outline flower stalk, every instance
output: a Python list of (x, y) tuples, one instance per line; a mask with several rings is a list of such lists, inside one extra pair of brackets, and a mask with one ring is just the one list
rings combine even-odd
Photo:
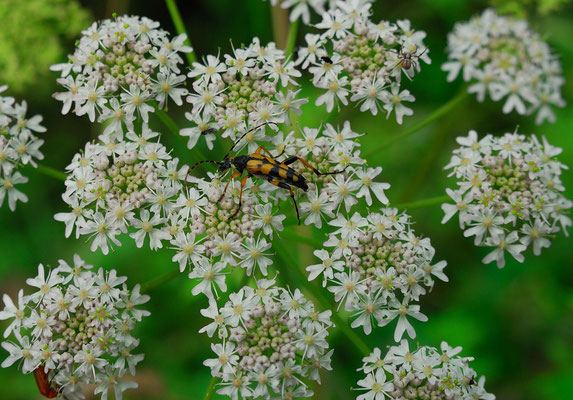
[[(192, 47), (191, 41), (187, 32), (175, 0), (165, 0), (168, 9), (172, 19), (173, 23), (178, 34), (185, 34), (186, 36), (185, 44)], [(186, 57), (190, 66), (197, 60), (194, 50), (186, 54)]]
[(67, 175), (63, 172), (51, 167), (45, 165), (39, 164), (38, 163), (37, 170), (37, 171), (44, 175), (63, 181), (65, 181), (67, 177)]
[(420, 200), (411, 202), (403, 203), (398, 204), (393, 206), (401, 210), (407, 209), (411, 210), (412, 209), (422, 208), (435, 205), (437, 204), (441, 204), (450, 200), (450, 197), (443, 195), (445, 196), (439, 196)]
[(470, 94), (465, 90), (437, 109), (432, 113), (422, 120), (403, 132), (391, 138), (384, 142), (379, 146), (374, 147), (373, 149), (365, 154), (365, 157), (368, 158), (376, 154), (380, 151), (405, 138), (417, 132), (423, 128), (447, 114), (463, 102)]

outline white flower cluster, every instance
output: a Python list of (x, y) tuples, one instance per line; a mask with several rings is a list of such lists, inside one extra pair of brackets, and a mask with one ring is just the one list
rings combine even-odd
[(377, 24), (370, 21), (369, 3), (364, 3), (361, 7), (355, 8), (353, 2), (343, 3), (323, 15), (323, 21), (316, 25), (324, 33), (305, 35), (306, 46), (301, 48), (296, 62), (313, 74), (313, 84), (318, 88), (326, 90), (314, 103), (318, 106), (324, 104), (329, 113), (339, 102), (347, 106), (350, 94), (350, 101), (359, 103), (361, 111), (370, 111), (375, 116), (381, 108), (388, 118), (393, 110), (397, 121), (401, 124), (404, 115), (410, 116), (414, 112), (403, 103), (416, 100), (407, 89), (401, 90), (402, 72), (410, 79), (420, 70), (420, 61), (430, 64), (427, 47), (423, 43), (426, 33), (412, 28), (409, 20), (399, 20), (396, 24), (386, 21), (381, 21)]
[[(65, 182), (66, 190), (62, 197), (71, 208), (71, 212), (56, 214), (55, 219), (66, 223), (66, 237), (70, 236), (75, 227), (77, 236), (90, 234), (92, 252), (100, 248), (104, 254), (108, 254), (110, 243), (121, 246), (116, 236), (127, 232), (131, 226), (138, 230), (130, 234), (140, 248), (148, 235), (151, 249), (162, 248), (162, 240), (168, 240), (171, 236), (165, 227), (172, 208), (183, 186), (181, 181), (187, 172), (187, 167), (178, 168), (178, 159), (172, 159), (164, 147), (157, 141), (149, 142), (159, 134), (144, 127), (142, 135), (138, 136), (131, 130), (125, 137), (131, 141), (91, 143), (86, 144), (84, 151), (76, 154), (66, 169), (69, 175)], [(201, 204), (201, 195), (195, 191), (192, 198), (199, 201), (191, 207), (186, 207), (184, 199), (179, 208), (187, 208), (187, 215), (197, 212)]]
[[(300, 107), (309, 100), (296, 98), (300, 90), (294, 90), (288, 87), (297, 84), (295, 79), (301, 76), (292, 61), (272, 42), (265, 46), (261, 45), (257, 37), (246, 47), (233, 49), (233, 54), (224, 54), (224, 61), (219, 60), (219, 56), (208, 55), (204, 63), (193, 63), (193, 68), (188, 76), (196, 79), (193, 85), (193, 89), (186, 101), (192, 105), (192, 112), (186, 114), (186, 118), (195, 125), (181, 130), (181, 136), (189, 136), (188, 147), (193, 148), (200, 137), (204, 137), (210, 150), (216, 137), (215, 132), (220, 130), (223, 138), (228, 137), (235, 140), (237, 131), (241, 133), (264, 123), (273, 123), (272, 127), (280, 123), (289, 123), (289, 112), (301, 115)], [(254, 144), (256, 131), (245, 138), (248, 144)]]
[(300, 18), (305, 25), (310, 24), (310, 15), (312, 11), (321, 16), (327, 9), (332, 9), (337, 7), (344, 8), (350, 11), (359, 10), (365, 7), (370, 7), (370, 4), (375, 0), (270, 0), (272, 6), (280, 5), (281, 8), (290, 10), (289, 18), (292, 23)]
[(324, 284), (334, 295), (335, 301), (342, 305), (356, 317), (350, 326), (354, 328), (362, 326), (366, 334), (371, 334), (373, 322), (379, 326), (385, 326), (397, 318), (398, 320), (394, 335), (394, 340), (399, 341), (406, 331), (411, 338), (415, 338), (415, 330), (406, 317), (410, 317), (422, 321), (427, 321), (427, 317), (420, 312), (419, 298), (433, 288), (435, 277), (443, 281), (449, 281), (443, 271), (446, 265), (445, 260), (432, 265), (435, 251), (428, 238), (421, 238), (415, 235), (408, 215), (392, 208), (384, 208), (378, 213), (369, 213), (366, 218), (356, 212), (349, 218), (340, 216), (329, 225), (339, 228), (330, 234), (328, 240), (324, 244), (325, 249), (314, 250), (314, 254), (321, 260), (321, 264), (311, 265), (306, 268), (309, 273), (308, 279), (313, 280), (322, 274)]
[(521, 115), (530, 115), (537, 112), (535, 122), (540, 125), (544, 120), (555, 121), (555, 115), (552, 106), (565, 107), (565, 102), (561, 95), (561, 87), (564, 83), (559, 57), (552, 53), (550, 48), (540, 35), (532, 31), (526, 21), (498, 15), (491, 9), (487, 9), (479, 16), (474, 17), (468, 22), (456, 24), (452, 33), (448, 35), (449, 60), (443, 64), (442, 69), (448, 72), (447, 81), (453, 81), (461, 73), (465, 81), (473, 82), (468, 89), (468, 93), (475, 93), (480, 103), (488, 95), (494, 102), (506, 99), (503, 108), (503, 113), (509, 113), (514, 110)]
[(447, 189), (447, 193), (455, 204), (446, 203), (441, 206), (445, 214), (442, 224), (459, 212), (459, 224), (466, 237), (475, 236), (474, 245), (496, 248), (482, 260), (485, 264), (496, 260), (498, 268), (504, 267), (506, 251), (519, 262), (524, 261), (523, 251), (532, 246), (534, 255), (539, 255), (542, 249), (550, 246), (553, 235), (562, 229), (567, 235), (567, 227), (573, 223), (567, 214), (573, 203), (561, 194), (565, 189), (560, 180), (561, 171), (568, 168), (555, 158), (563, 150), (550, 145), (544, 137), (541, 143), (535, 135), (527, 136), (516, 133), (506, 133), (501, 137), (495, 137), (489, 134), (480, 139), (475, 131), (470, 131), (468, 136), (456, 138), (461, 147), (454, 150), (450, 163), (444, 168), (453, 170), (448, 176), (456, 176), (458, 186), (457, 190)]
[[(27, 102), (16, 103), (14, 98), (9, 96), (0, 96), (0, 206), (1, 208), (6, 197), (10, 210), (15, 211), (17, 201), (28, 202), (28, 197), (17, 189), (15, 185), (27, 183), (28, 179), (19, 172), (18, 168), (29, 164), (37, 168), (36, 160), (41, 160), (45, 157), (39, 150), (45, 141), (35, 136), (34, 132), (44, 133), (47, 129), (40, 125), (43, 116), (37, 115), (27, 119)], [(0, 86), (0, 94), (6, 90), (8, 86)]]
[(242, 207), (238, 210), (239, 182), (234, 180), (226, 195), (222, 197), (224, 185), (216, 174), (210, 174), (209, 180), (188, 176), (189, 166), (180, 166), (177, 158), (172, 159), (168, 151), (157, 139), (158, 134), (144, 126), (141, 137), (132, 131), (126, 134), (125, 140), (86, 144), (83, 152), (76, 154), (67, 169), (66, 190), (62, 197), (69, 206), (71, 211), (56, 214), (55, 219), (66, 224), (66, 236), (70, 236), (75, 229), (76, 236), (89, 235), (92, 251), (99, 249), (106, 255), (112, 245), (121, 246), (118, 236), (127, 234), (134, 239), (137, 246), (142, 247), (147, 239), (152, 250), (162, 248), (166, 241), (175, 252), (172, 260), (178, 263), (182, 272), (191, 267), (190, 278), (198, 281), (192, 294), (203, 293), (211, 297), (218, 288), (226, 292), (225, 278), (230, 267), (241, 266), (251, 276), (258, 268), (262, 275), (267, 275), (267, 267), (273, 263), (267, 254), (274, 231), (283, 229), (284, 215), (273, 215), (271, 200), (276, 203), (279, 198), (272, 197), (276, 187), (269, 184), (259, 187), (257, 182), (249, 182), (242, 194)]
[(342, 221), (338, 211), (343, 208), (347, 213), (363, 197), (369, 207), (373, 202), (373, 197), (383, 204), (387, 204), (388, 200), (384, 192), (391, 186), (387, 183), (373, 181), (382, 171), (382, 167), (370, 168), (365, 166), (365, 160), (360, 157), (360, 143), (355, 139), (363, 135), (352, 131), (349, 121), (345, 121), (342, 128), (337, 128), (327, 123), (324, 127), (316, 128), (304, 127), (300, 138), (294, 138), (292, 132), (284, 138), (281, 132), (272, 140), (279, 152), (284, 152), (288, 156), (295, 156), (302, 157), (307, 163), (320, 172), (345, 171), (339, 174), (318, 176), (303, 163), (291, 164), (295, 171), (303, 175), (309, 183), (305, 201), (301, 202), (301, 215), (307, 225), (313, 224), (318, 228), (322, 227), (323, 219), (329, 224), (336, 224)]
[(469, 362), (473, 361), (473, 357), (460, 357), (461, 347), (452, 348), (446, 342), (442, 342), (439, 350), (433, 347), (423, 346), (411, 351), (407, 340), (403, 340), (399, 345), (390, 347), (386, 355), (382, 358), (380, 349), (376, 347), (371, 354), (363, 359), (363, 366), (358, 369), (365, 373), (366, 377), (357, 382), (359, 387), (354, 390), (364, 391), (362, 395), (357, 396), (357, 400), (414, 399), (494, 400), (495, 396), (485, 391), (485, 376), (477, 377), (477, 373), (469, 366)]
[(182, 105), (182, 97), (188, 93), (187, 89), (178, 87), (187, 79), (178, 66), (184, 62), (180, 54), (193, 50), (184, 44), (186, 36), (182, 34), (170, 40), (168, 32), (159, 28), (159, 23), (145, 17), (131, 16), (120, 16), (97, 23), (84, 30), (75, 50), (68, 63), (53, 65), (52, 70), (61, 72), (61, 77), (57, 80), (67, 91), (54, 94), (55, 98), (63, 103), (62, 113), (66, 114), (71, 110), (78, 116), (87, 114), (92, 123), (98, 115), (98, 122), (107, 122), (104, 134), (109, 137), (122, 138), (125, 129), (132, 129), (135, 120), (141, 118), (144, 124), (148, 122), (148, 113), (154, 111), (153, 101), (159, 102), (159, 108), (165, 108), (170, 97), (177, 105)]
[(137, 387), (137, 383), (118, 379), (128, 373), (135, 376), (135, 366), (144, 359), (144, 354), (131, 354), (140, 342), (130, 334), (145, 315), (150, 313), (136, 307), (149, 301), (149, 296), (140, 294), (139, 284), (130, 291), (125, 284), (127, 277), (118, 277), (115, 270), (105, 271), (101, 268), (96, 272), (76, 254), (72, 267), (61, 259), (57, 268), (46, 272), (40, 263), (37, 276), (25, 282), (36, 290), (28, 296), (20, 289), (16, 303), (8, 295), (3, 296), (5, 307), (0, 314), (0, 320), (12, 320), (4, 334), (4, 339), (12, 335), (13, 339), (3, 342), (2, 347), (10, 353), (1, 366), (5, 369), (18, 361), (24, 375), (31, 372), (46, 374), (53, 390), (60, 393), (68, 400), (83, 399), (82, 386), (93, 385), (94, 395), (101, 394), (102, 399), (108, 399), (108, 390), (113, 389), (117, 399), (121, 399), (123, 390)]
[(274, 285), (274, 280), (258, 280), (256, 290), (247, 286), (235, 293), (231, 294), (225, 305), (219, 309), (214, 300), (208, 309), (202, 310), (203, 315), (214, 320), (199, 332), (205, 332), (211, 337), (217, 332), (221, 342), (210, 345), (217, 358), (205, 360), (204, 364), (210, 368), (213, 376), (223, 378), (217, 393), (228, 396), (234, 400), (239, 398), (286, 399), (310, 397), (314, 394), (309, 386), (309, 381), (320, 382), (320, 369), (331, 370), (330, 361), (333, 350), (328, 351), (328, 329), (333, 325), (330, 320), (331, 310), (320, 312), (315, 309), (314, 304), (306, 299), (298, 289), (293, 292)]

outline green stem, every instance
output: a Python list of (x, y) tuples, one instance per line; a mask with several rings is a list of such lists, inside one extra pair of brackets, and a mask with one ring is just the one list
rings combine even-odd
[(144, 293), (150, 291), (163, 284), (171, 280), (180, 275), (180, 271), (179, 266), (177, 268), (167, 272), (162, 275), (156, 277), (149, 280), (145, 282), (141, 285), (141, 293)]
[(318, 248), (322, 248), (324, 244), (320, 241), (313, 238), (304, 236), (291, 230), (284, 230), (284, 231), (280, 233), (280, 235), (290, 239), (294, 240), (298, 243), (303, 244), (305, 244), (311, 247)]
[(210, 400), (213, 398), (215, 391), (216, 384), (218, 380), (218, 378), (214, 377), (210, 380), (208, 388), (204, 398), (204, 400)]
[(340, 316), (335, 310), (332, 314), (332, 319), (336, 325), (343, 333), (354, 345), (364, 356), (369, 356), (372, 352), (370, 348), (357, 334), (353, 329), (348, 326), (348, 325)]
[[(150, 103), (155, 107), (155, 112), (164, 125), (169, 129), (172, 134), (178, 138), (185, 146), (187, 149), (187, 140), (179, 134), (179, 128), (175, 121), (169, 116), (165, 110), (160, 109), (156, 103)], [(204, 160), (204, 159), (208, 158), (196, 147), (189, 150), (194, 161)]]
[(421, 200), (405, 203), (398, 204), (393, 206), (399, 209), (412, 209), (421, 208), (434, 205), (443, 203), (451, 200), (449, 196), (445, 195), (444, 196), (440, 196)]
[[(168, 9), (174, 24), (176, 30), (178, 34), (185, 34), (186, 36), (185, 44), (192, 47), (192, 45), (179, 11), (175, 0), (165, 0)], [(196, 56), (193, 50), (187, 54), (186, 52), (186, 57), (190, 66), (197, 61)]]
[(287, 41), (285, 49), (285, 57), (287, 58), (293, 54), (294, 48), (296, 44), (297, 35), (298, 31), (299, 21), (298, 19), (296, 20), (290, 24)]
[(448, 113), (453, 109), (464, 101), (470, 94), (465, 90), (443, 105), (425, 118), (408, 129), (384, 142), (379, 146), (377, 146), (365, 154), (366, 159), (374, 155), (396, 142), (415, 133)]
[(68, 175), (64, 173), (51, 167), (40, 164), (38, 164), (37, 169), (38, 172), (47, 176), (63, 181), (65, 181)]

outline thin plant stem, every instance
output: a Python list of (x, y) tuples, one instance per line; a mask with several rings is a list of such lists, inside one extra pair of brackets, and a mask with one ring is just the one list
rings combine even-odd
[(297, 35), (298, 31), (299, 24), (299, 20), (298, 19), (296, 20), (290, 24), (287, 41), (285, 49), (285, 57), (288, 58), (293, 54), (294, 48), (296, 44)]
[(416, 201), (398, 204), (393, 206), (399, 209), (413, 209), (422, 208), (434, 205), (443, 203), (451, 200), (449, 196), (445, 195), (443, 196), (439, 196), (420, 200)]
[(38, 172), (42, 174), (59, 180), (64, 181), (66, 180), (67, 176), (64, 172), (58, 170), (51, 167), (40, 164), (38, 164), (37, 169)]
[(209, 385), (207, 389), (207, 391), (204, 397), (204, 400), (211, 400), (213, 397), (215, 392), (215, 388), (218, 380), (218, 378), (214, 377), (213, 376), (209, 383)]
[(177, 268), (167, 272), (162, 275), (156, 277), (149, 280), (145, 282), (141, 285), (141, 294), (152, 290), (171, 280), (180, 275), (180, 271), (179, 266)]
[[(165, 0), (168, 9), (172, 19), (173, 23), (178, 34), (185, 34), (186, 36), (185, 44), (192, 47), (191, 41), (187, 32), (175, 0)], [(190, 67), (197, 59), (194, 50), (190, 51), (192, 52), (186, 53), (186, 57)]]
[(380, 146), (376, 146), (365, 154), (365, 157), (368, 158), (376, 154), (382, 150), (403, 139), (417, 132), (426, 126), (437, 120), (448, 113), (464, 101), (469, 95), (468, 91), (465, 90), (437, 109), (425, 118), (399, 134), (382, 143)]
[[(155, 107), (156, 113), (158, 117), (174, 136), (184, 144), (185, 148), (187, 148), (187, 143), (186, 139), (179, 134), (179, 128), (176, 123), (169, 115), (165, 110), (160, 109), (156, 103), (150, 103)], [(192, 157), (195, 161), (207, 159), (207, 157), (198, 148), (194, 147), (195, 148), (189, 149)]]
[(322, 242), (311, 237), (304, 236), (300, 234), (289, 229), (284, 231), (279, 234), (282, 236), (293, 240), (297, 242), (295, 243), (305, 244), (312, 247), (319, 248), (323, 246)]

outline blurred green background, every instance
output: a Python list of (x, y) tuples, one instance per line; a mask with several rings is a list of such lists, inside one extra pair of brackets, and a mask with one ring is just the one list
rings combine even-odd
[[(479, 262), (488, 250), (474, 247), (471, 239), (464, 238), (455, 221), (441, 226), (442, 213), (438, 205), (411, 210), (417, 233), (430, 237), (437, 251), (436, 260), (447, 259), (449, 283), (438, 282), (433, 292), (421, 299), (422, 310), (430, 317), (428, 323), (414, 323), (421, 345), (439, 346), (441, 339), (464, 348), (462, 355), (475, 357), (472, 367), (481, 375), (487, 375), (487, 389), (501, 399), (573, 399), (573, 260), (570, 239), (560, 233), (539, 258), (528, 252), (524, 265), (510, 260), (504, 270)], [(60, 115), (60, 104), (50, 96), (56, 90), (55, 75), (47, 70), (51, 63), (64, 61), (81, 29), (93, 19), (109, 18), (113, 12), (144, 15), (160, 21), (165, 29), (175, 32), (166, 7), (161, 0), (134, 1), (0, 0), (0, 84), (10, 84), (9, 94), (28, 101), (32, 114), (43, 114), (48, 132), (44, 134), (45, 164), (62, 170), (85, 142), (96, 137), (100, 128), (79, 117)], [(11, 213), (6, 206), (0, 209), (0, 292), (14, 296), (41, 263), (56, 265), (59, 258), (70, 260), (75, 252), (94, 265), (117, 269), (133, 286), (175, 269), (169, 250), (136, 249), (131, 239), (107, 257), (90, 251), (84, 240), (64, 239), (64, 225), (53, 220), (54, 213), (66, 210), (60, 198), (63, 183), (26, 169), (30, 181), (23, 189), (31, 200)], [(501, 104), (488, 102), (480, 104), (470, 97), (448, 115), (410, 137), (395, 143), (367, 161), (384, 168), (382, 179), (392, 185), (388, 195), (394, 204), (443, 195), (448, 182), (442, 169), (455, 145), (454, 138), (474, 128), (481, 134), (512, 132), (519, 123), (521, 133), (545, 135), (552, 144), (563, 148), (562, 162), (573, 165), (573, 117), (569, 107), (557, 110), (557, 123), (534, 126), (533, 119), (501, 114)], [(153, 314), (141, 324), (138, 333), (145, 359), (138, 367), (139, 390), (126, 392), (125, 399), (202, 399), (211, 376), (201, 362), (211, 356), (208, 337), (196, 333), (206, 322), (199, 314), (207, 299), (190, 295), (191, 284), (184, 274), (151, 291), (152, 301), (146, 306)], [(367, 133), (360, 141), (367, 148), (403, 131), (455, 96), (463, 88), (460, 80), (448, 85), (440, 66), (445, 58), (446, 36), (456, 21), (464, 21), (490, 4), (484, 0), (414, 0), (401, 2), (376, 0), (373, 19), (411, 19), (414, 28), (427, 31), (432, 64), (405, 85), (416, 97), (414, 116), (405, 120), (404, 127), (347, 106), (334, 121), (351, 120), (354, 131)], [(183, 17), (198, 56), (230, 50), (230, 43), (248, 43), (256, 35), (264, 42), (273, 40), (270, 4), (259, 0), (179, 1)], [(562, 95), (571, 104), (573, 100), (573, 6), (560, 0), (543, 1), (525, 0), (515, 1), (497, 0), (493, 2), (507, 12), (517, 12), (528, 17), (533, 27), (544, 35), (561, 58), (566, 80)], [(316, 390), (316, 399), (353, 399), (357, 394), (349, 390), (361, 375), (354, 370), (361, 365), (361, 356), (338, 330), (333, 331), (330, 343), (335, 350), (332, 372), (324, 375), (322, 387)], [(14, 368), (0, 369), (0, 399), (40, 399), (32, 375), (24, 376)], [(277, 258), (276, 267), (288, 278), (294, 269), (314, 263), (311, 246), (290, 241), (298, 266)], [(392, 345), (394, 325), (376, 330), (368, 337), (357, 331), (371, 347)], [(327, 117), (324, 109), (308, 105), (303, 108), (302, 125), (316, 126)], [(186, 162), (193, 162), (177, 139), (167, 133), (162, 141)], [(573, 174), (568, 170), (563, 177), (569, 199), (573, 197)], [(173, 107), (169, 112), (184, 127), (183, 111)], [(305, 83), (303, 95), (314, 99), (318, 91)], [(322, 239), (320, 232), (307, 230), (303, 233)], [(167, 131), (159, 122), (153, 121), (155, 129)], [(308, 27), (299, 32), (299, 43)], [(225, 142), (216, 151), (229, 147)]]

